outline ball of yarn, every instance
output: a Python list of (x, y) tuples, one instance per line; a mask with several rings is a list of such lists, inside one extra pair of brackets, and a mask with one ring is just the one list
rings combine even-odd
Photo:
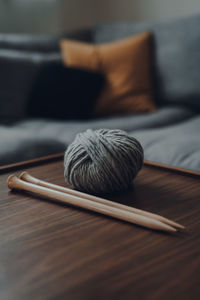
[(130, 136), (124, 131), (116, 129), (117, 130), (100, 129), (95, 131), (88, 129), (87, 131), (77, 134), (75, 140), (70, 144), (65, 153), (64, 162), (64, 175), (65, 179), (71, 186), (80, 191), (97, 194), (115, 192), (123, 190), (129, 187), (133, 183), (133, 179), (141, 168), (143, 163), (143, 149), (140, 143), (134, 138)]

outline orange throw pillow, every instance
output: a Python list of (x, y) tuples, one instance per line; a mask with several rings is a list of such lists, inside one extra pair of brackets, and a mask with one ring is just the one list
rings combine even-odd
[(140, 34), (118, 41), (97, 45), (69, 40), (63, 40), (60, 42), (63, 61), (66, 66), (81, 68), (101, 73), (105, 76), (105, 84), (94, 109), (94, 113), (99, 116), (152, 112), (156, 110), (156, 108), (152, 98), (152, 92), (150, 68), (151, 68), (151, 33), (148, 32)]

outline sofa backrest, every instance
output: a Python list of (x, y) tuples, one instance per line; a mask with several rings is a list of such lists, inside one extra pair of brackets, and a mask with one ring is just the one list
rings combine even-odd
[(82, 29), (84, 30), (79, 30), (61, 34), (59, 35), (47, 35), (43, 34), (39, 35), (33, 34), (18, 34), (0, 33), (0, 49), (19, 50), (27, 51), (48, 52), (56, 52), (56, 51), (60, 52), (59, 46), (59, 42), (61, 38), (68, 38), (77, 40), (90, 42), (92, 39), (92, 31), (89, 29)]
[(14, 50), (8, 50), (0, 49), (0, 122), (8, 121), (14, 121), (26, 117), (26, 107), (30, 92), (40, 70), (44, 66), (60, 61), (60, 56), (56, 53), (58, 52), (46, 54), (35, 52), (29, 52)]
[[(57, 70), (55, 76), (59, 73), (58, 68), (63, 75), (61, 63), (61, 57), (59, 44), (60, 38), (68, 38), (90, 42), (92, 39), (92, 31), (87, 29), (77, 31), (58, 35), (43, 35), (21, 34), (0, 34), (0, 123), (11, 122), (27, 117), (27, 106), (30, 96), (30, 94), (38, 79), (42, 70), (51, 66)], [(86, 82), (88, 77), (92, 77), (93, 84), (95, 80), (90, 74), (86, 73)], [(80, 78), (82, 75), (82, 81), (84, 85), (84, 73), (78, 73)], [(91, 89), (89, 96), (95, 95), (95, 91)], [(54, 92), (60, 87), (54, 85)], [(70, 74), (65, 75), (69, 77), (73, 73), (72, 70)], [(100, 84), (97, 83), (99, 88)], [(67, 92), (69, 94), (68, 89)]]
[(138, 33), (145, 31), (152, 31), (154, 37), (153, 58), (153, 82), (155, 89), (155, 95), (157, 103), (161, 105), (174, 104), (184, 104), (194, 108), (200, 110), (200, 15), (182, 18), (178, 20), (156, 23), (137, 23), (109, 24), (97, 26), (94, 32), (94, 42), (99, 43), (108, 42), (126, 37)]

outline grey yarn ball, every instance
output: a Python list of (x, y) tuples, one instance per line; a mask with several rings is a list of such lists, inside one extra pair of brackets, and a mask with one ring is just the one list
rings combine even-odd
[(128, 188), (133, 181), (133, 179), (141, 168), (143, 163), (143, 149), (140, 143), (134, 138), (130, 136), (124, 131), (116, 129), (117, 130), (100, 129), (95, 131), (88, 129), (87, 131), (77, 134), (75, 140), (70, 144), (65, 153), (64, 162), (64, 176), (66, 181), (77, 190), (95, 194), (108, 193), (120, 191)]

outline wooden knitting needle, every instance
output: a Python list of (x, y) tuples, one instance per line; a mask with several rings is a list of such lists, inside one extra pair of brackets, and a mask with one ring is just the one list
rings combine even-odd
[(41, 186), (45, 187), (65, 193), (73, 195), (82, 198), (107, 205), (113, 207), (131, 212), (154, 219), (174, 227), (178, 229), (184, 229), (185, 227), (180, 224), (161, 216), (153, 213), (148, 212), (138, 209), (121, 204), (111, 201), (98, 197), (88, 194), (74, 190), (64, 187), (58, 185), (52, 184), (48, 182), (40, 180), (32, 176), (27, 172), (26, 171), (21, 173), (20, 178), (25, 181)]
[(10, 175), (7, 180), (7, 184), (8, 188), (13, 189), (17, 189), (29, 192), (31, 192), (40, 196), (46, 197), (63, 204), (68, 204), (99, 213), (106, 215), (125, 221), (145, 227), (158, 230), (170, 232), (176, 232), (177, 230), (171, 226), (154, 219), (137, 214), (112, 207), (96, 202), (82, 198), (72, 195), (57, 191), (41, 186), (36, 185), (22, 180), (15, 175)]

